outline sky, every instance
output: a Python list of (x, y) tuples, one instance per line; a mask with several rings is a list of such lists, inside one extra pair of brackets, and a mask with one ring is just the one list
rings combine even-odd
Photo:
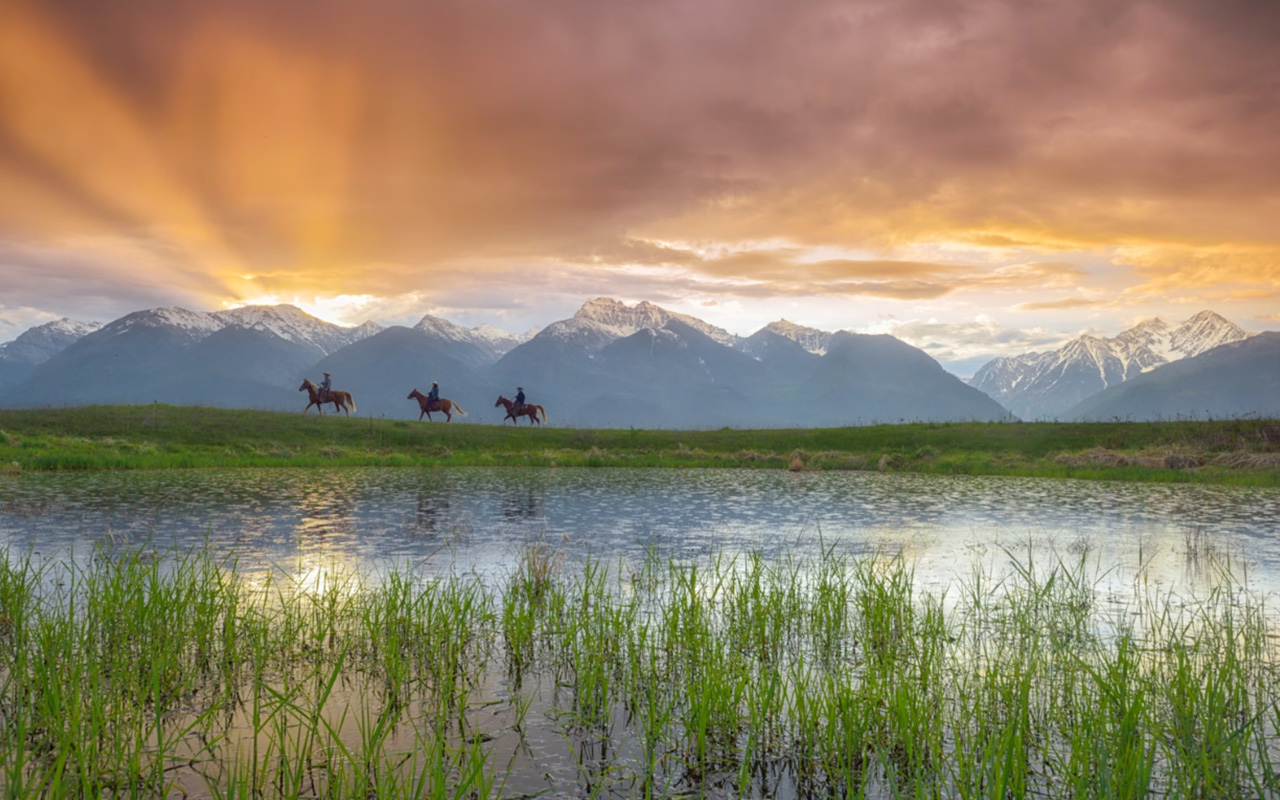
[(1270, 0), (971, 0), (645, 0), (362, 0), (0, 0), (0, 342), (59, 316), (105, 322), (137, 309), (169, 305), (212, 311), (250, 303), (290, 302), (332, 322), (410, 324), (425, 314), (519, 330), (566, 317), (591, 296), (647, 300), (746, 335), (779, 317), (814, 327), (894, 334), (960, 370), (992, 357), (1051, 347), (1083, 331), (1113, 334), (1151, 315), (1177, 321), (1210, 307), (1249, 330), (1280, 329), (1280, 5)]

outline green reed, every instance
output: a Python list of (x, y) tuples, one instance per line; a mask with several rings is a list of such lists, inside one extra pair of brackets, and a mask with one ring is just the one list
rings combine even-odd
[[(203, 553), (106, 553), (54, 566), (13, 552), (0, 559), (0, 795), (7, 797), (162, 797), (201, 791), (219, 798), (516, 797), (554, 791), (601, 797), (1124, 797), (1275, 797), (1280, 756), (1280, 623), (1264, 597), (1246, 590), (1220, 562), (1209, 590), (1178, 597), (1135, 577), (1129, 594), (1099, 589), (1107, 575), (1086, 552), (1070, 560), (1008, 552), (1006, 566), (980, 568), (942, 594), (921, 592), (904, 557), (844, 557), (828, 546), (817, 558), (718, 555), (688, 562), (649, 551), (635, 563), (591, 560), (571, 569), (554, 546), (529, 544), (508, 575), (487, 581), (476, 575), (423, 576), (406, 567), (365, 574), (336, 568), (251, 572)], [(566, 755), (577, 765), (555, 774), (545, 766)]]

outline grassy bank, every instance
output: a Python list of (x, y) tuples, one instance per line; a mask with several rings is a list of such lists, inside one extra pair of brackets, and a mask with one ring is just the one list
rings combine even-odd
[(1280, 486), (1280, 422), (1273, 420), (1179, 421), (1144, 423), (925, 423), (829, 429), (736, 430), (598, 430), (431, 423), (156, 405), (0, 411), (0, 471), (46, 470), (371, 465), (706, 467), (897, 470), (947, 474), (983, 474)]
[(1233, 583), (1225, 571), (1197, 597), (1174, 597), (1137, 576), (1131, 593), (1100, 590), (1089, 557), (1039, 564), (1016, 557), (1003, 575), (978, 572), (943, 595), (921, 595), (904, 560), (828, 555), (815, 561), (714, 557), (696, 564), (650, 555), (637, 563), (594, 563), (566, 570), (553, 549), (534, 543), (506, 578), (425, 578), (406, 571), (373, 577), (336, 571), (249, 576), (198, 553), (159, 558), (101, 553), (78, 569), (0, 557), (0, 796), (11, 797), (471, 798), (558, 796), (610, 798), (724, 797), (1191, 798), (1277, 797), (1280, 715), (1275, 613), (1264, 600)]

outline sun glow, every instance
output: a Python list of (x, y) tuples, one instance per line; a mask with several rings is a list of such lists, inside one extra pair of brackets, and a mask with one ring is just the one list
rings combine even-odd
[(347, 327), (357, 325), (364, 321), (370, 307), (378, 298), (368, 294), (354, 295), (346, 294), (326, 297), (314, 296), (307, 298), (296, 295), (289, 297), (276, 294), (269, 294), (233, 301), (224, 301), (222, 305), (228, 310), (248, 306), (290, 304), (315, 317), (329, 323)]

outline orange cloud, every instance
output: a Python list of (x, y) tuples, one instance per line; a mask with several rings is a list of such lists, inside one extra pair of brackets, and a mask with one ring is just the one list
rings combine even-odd
[(1020, 311), (1032, 311), (1059, 310), (1107, 305), (1113, 301), (1097, 298), (1070, 297), (1051, 301), (1022, 303), (1015, 307)]
[[(648, 264), (672, 269), (643, 279), (657, 292), (721, 286), (725, 291), (928, 299), (957, 293), (1076, 287), (1086, 278), (1060, 254), (1115, 252), (1118, 270), (1136, 275), (1143, 296), (1225, 284), (1258, 289), (1280, 282), (1280, 119), (1274, 113), (1280, 5), (1252, 2), (1129, 4), (1098, 0), (1029, 6), (1011, 1), (871, 0), (790, 4), (761, 0), (637, 3), (371, 2), (49, 3), (7, 0), (0, 11), (0, 239), (13, 252), (62, 250), (126, 283), (143, 262), (167, 284), (217, 303), (259, 296), (327, 293), (394, 297), (479, 281), (579, 286), (610, 279), (611, 267)], [(991, 252), (996, 269), (901, 258), (916, 245), (956, 242)], [(1023, 304), (1028, 309), (1083, 307), (1078, 298)], [(866, 258), (828, 258), (830, 249), (861, 252)], [(13, 291), (19, 280), (0, 276), (0, 290)], [(703, 242), (704, 252), (662, 242)], [(766, 252), (742, 245), (779, 242)]]

